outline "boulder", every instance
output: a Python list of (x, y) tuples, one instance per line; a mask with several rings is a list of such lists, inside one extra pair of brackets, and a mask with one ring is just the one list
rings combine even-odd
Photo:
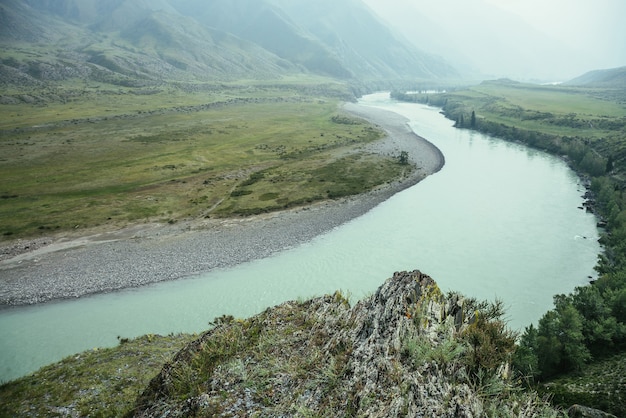
[(597, 409), (595, 409), (580, 405), (573, 405), (568, 409), (567, 413), (570, 418), (617, 418), (615, 415), (609, 414)]

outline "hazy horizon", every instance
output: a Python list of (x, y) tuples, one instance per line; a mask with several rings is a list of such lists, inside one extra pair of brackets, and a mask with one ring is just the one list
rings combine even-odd
[(396, 30), (419, 48), (430, 53), (438, 54), (462, 71), (472, 69), (474, 73), (489, 76), (564, 81), (592, 70), (621, 67), (626, 65), (626, 26), (622, 23), (626, 14), (626, 2), (619, 0), (551, 0), (547, 2), (539, 0), (439, 0), (435, 2), (423, 0), (362, 0)]

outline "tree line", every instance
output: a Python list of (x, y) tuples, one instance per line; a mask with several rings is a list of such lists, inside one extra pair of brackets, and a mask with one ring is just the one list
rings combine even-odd
[[(604, 228), (601, 239), (604, 250), (595, 268), (599, 275), (598, 279), (588, 285), (577, 287), (572, 293), (554, 295), (554, 307), (543, 315), (537, 325), (529, 325), (519, 337), (512, 364), (517, 373), (531, 385), (549, 380), (562, 374), (581, 371), (592, 361), (608, 357), (626, 351), (626, 197), (623, 192), (626, 184), (619, 175), (626, 167), (623, 159), (614, 159), (612, 155), (620, 155), (620, 144), (606, 140), (597, 146), (603, 146), (605, 157), (591, 147), (591, 141), (583, 137), (555, 135), (476, 117), (474, 109), (470, 113), (466, 103), (446, 95), (409, 95), (395, 92), (392, 97), (399, 100), (423, 103), (441, 107), (448, 118), (454, 120), (457, 127), (477, 130), (506, 140), (515, 141), (565, 157), (578, 173), (591, 179), (590, 189), (595, 200), (594, 209)], [(592, 407), (594, 402), (616, 414), (626, 416), (626, 406), (613, 394), (600, 401), (597, 395), (589, 395), (588, 401)], [(571, 127), (580, 121), (571, 115), (558, 121)], [(611, 128), (618, 132), (626, 132), (625, 124), (617, 120)], [(523, 110), (524, 114), (531, 116), (532, 111)]]

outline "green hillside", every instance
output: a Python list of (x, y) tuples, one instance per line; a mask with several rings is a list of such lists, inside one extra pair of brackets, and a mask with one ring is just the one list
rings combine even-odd
[(598, 87), (614, 88), (617, 87), (626, 89), (626, 67), (621, 67), (619, 68), (591, 71), (573, 79), (565, 83), (566, 85)]
[(99, 2), (91, 0), (27, 1), (8, 0), (0, 4), (0, 85), (46, 84), (61, 80), (87, 80), (127, 86), (141, 86), (184, 81), (188, 82), (229, 81), (244, 79), (275, 79), (296, 74), (311, 74), (332, 77), (358, 84), (371, 80), (392, 82), (413, 79), (430, 79), (449, 80), (458, 78), (459, 74), (442, 59), (422, 53), (413, 46), (397, 37), (359, 1), (329, 2), (323, 6), (300, 1), (284, 2), (276, 0), (235, 0), (231, 1), (163, 0), (158, 1), (126, 0)]
[(568, 156), (574, 167), (593, 174), (603, 174), (607, 162), (610, 158), (616, 166), (626, 167), (626, 89), (616, 88), (591, 88), (563, 86), (546, 86), (520, 83), (510, 80), (484, 81), (479, 85), (445, 94), (427, 94), (407, 95), (398, 92), (393, 96), (402, 100), (419, 101), (443, 107), (447, 117), (455, 121), (458, 127), (479, 130), (505, 139), (522, 142), (534, 147), (542, 148), (556, 154)]
[(112, 19), (117, 14), (111, 14), (105, 23), (100, 22), (89, 25), (70, 20), (21, 5), (13, 7), (9, 4), (0, 6), (5, 8), (11, 22), (0, 34), (2, 49), (0, 53), (0, 85), (20, 87), (26, 85), (50, 85), (64, 80), (89, 81), (135, 87), (152, 86), (168, 82), (188, 82), (225, 81), (243, 78), (268, 79), (301, 72), (296, 66), (282, 59), (253, 43), (244, 41), (228, 33), (216, 31), (202, 26), (193, 19), (177, 14), (169, 14), (163, 11), (146, 11), (137, 15), (131, 26)]

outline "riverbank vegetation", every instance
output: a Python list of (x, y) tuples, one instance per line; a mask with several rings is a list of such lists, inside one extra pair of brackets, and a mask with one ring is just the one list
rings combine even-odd
[(175, 222), (182, 219), (215, 216), (234, 216), (265, 212), (363, 192), (401, 176), (409, 170), (393, 158), (362, 152), (363, 145), (380, 138), (384, 133), (363, 120), (342, 113), (337, 105), (353, 97), (346, 85), (322, 79), (302, 80), (296, 78), (278, 83), (265, 82), (217, 85), (170, 85), (160, 88), (125, 88), (103, 85), (60, 85), (42, 90), (5, 91), (0, 102), (0, 220), (0, 240), (100, 227), (115, 228), (137, 222)]
[(596, 213), (604, 232), (601, 239), (604, 249), (596, 268), (601, 277), (589, 286), (577, 287), (571, 294), (554, 296), (554, 309), (546, 313), (536, 325), (529, 325), (521, 336), (514, 363), (521, 374), (533, 384), (539, 383), (546, 392), (553, 395), (555, 403), (568, 407), (574, 400), (581, 404), (581, 391), (585, 393), (585, 404), (602, 408), (619, 416), (626, 416), (626, 387), (622, 378), (612, 372), (617, 369), (623, 370), (626, 360), (626, 195), (626, 91), (622, 88), (597, 88), (529, 85), (506, 80), (497, 80), (462, 90), (442, 94), (422, 93), (413, 94), (393, 93), (395, 99), (425, 103), (441, 107), (448, 118), (454, 120), (457, 127), (475, 130), (544, 150), (563, 157), (583, 176), (590, 179), (587, 207)]

